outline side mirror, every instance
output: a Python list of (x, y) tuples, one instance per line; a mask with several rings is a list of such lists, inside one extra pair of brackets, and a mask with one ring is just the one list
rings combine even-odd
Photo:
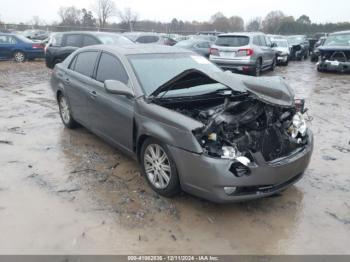
[(128, 86), (121, 82), (116, 80), (107, 80), (104, 82), (104, 86), (107, 92), (113, 94), (129, 96), (134, 96), (134, 94), (133, 92)]
[(277, 44), (275, 43), (271, 43), (271, 48), (277, 47)]

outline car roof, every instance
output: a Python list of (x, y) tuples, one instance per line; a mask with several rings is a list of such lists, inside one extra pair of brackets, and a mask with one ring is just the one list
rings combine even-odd
[(229, 33), (226, 33), (218, 35), (218, 37), (225, 36), (246, 36), (250, 37), (248, 36), (260, 35), (264, 35), (264, 33), (260, 32), (233, 32)]
[(151, 44), (135, 44), (133, 45), (122, 45), (118, 46), (114, 45), (100, 45), (85, 47), (80, 49), (78, 49), (83, 51), (84, 49), (89, 50), (94, 49), (98, 50), (102, 50), (113, 53), (118, 53), (123, 55), (144, 54), (164, 54), (173, 53), (171, 54), (178, 53), (192, 53), (191, 51), (182, 49), (180, 48), (170, 46)]
[(350, 30), (346, 30), (348, 31), (340, 31), (329, 34), (331, 35), (335, 35), (346, 34), (350, 34)]
[(106, 32), (90, 31), (68, 31), (66, 32), (53, 32), (56, 34), (78, 34), (95, 35), (104, 35), (102, 34), (107, 35), (105, 34), (110, 35), (121, 35), (120, 33), (110, 32)]

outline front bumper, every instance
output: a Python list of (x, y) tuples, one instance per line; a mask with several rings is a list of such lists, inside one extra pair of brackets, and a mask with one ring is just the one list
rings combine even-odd
[[(183, 190), (189, 193), (211, 201), (221, 203), (242, 201), (260, 198), (269, 196), (283, 190), (298, 181), (302, 176), (310, 161), (313, 149), (313, 134), (308, 130), (308, 143), (301, 149), (285, 157), (268, 162), (265, 161), (260, 152), (252, 154), (254, 160), (254, 164), (249, 164), (250, 174), (240, 177), (235, 176), (230, 170), (235, 161), (210, 157), (193, 153), (171, 146), (170, 150), (175, 160), (180, 177), (181, 185)], [(227, 195), (224, 191), (224, 187), (236, 187), (239, 189), (237, 194)]]
[(350, 72), (350, 62), (342, 62), (325, 60), (318, 63), (317, 66), (320, 71), (327, 71), (340, 72), (344, 73), (346, 72)]
[(288, 55), (281, 55), (277, 56), (277, 62), (278, 64), (282, 63), (286, 63), (288, 60)]

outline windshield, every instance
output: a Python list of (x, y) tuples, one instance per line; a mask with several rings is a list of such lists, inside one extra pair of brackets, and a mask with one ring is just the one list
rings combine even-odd
[(133, 42), (125, 37), (123, 36), (116, 35), (110, 34), (112, 35), (106, 34), (107, 35), (102, 34), (98, 34), (100, 35), (96, 35), (99, 40), (104, 44), (108, 44), (112, 45), (117, 44), (123, 45), (132, 44)]
[(288, 36), (288, 41), (292, 44), (299, 44), (303, 42), (305, 41), (303, 40), (305, 40), (303, 36), (290, 36), (289, 38)]
[(236, 47), (244, 46), (249, 44), (249, 37), (245, 36), (219, 36), (216, 41), (215, 45), (219, 46)]
[(324, 44), (324, 46), (350, 46), (350, 33), (348, 34), (346, 34), (332, 35), (328, 37)]
[[(159, 87), (184, 71), (190, 69), (197, 69), (206, 72), (214, 71), (219, 72), (222, 70), (201, 56), (189, 54), (174, 53), (172, 54), (153, 54), (131, 55), (128, 57), (131, 64), (146, 95), (150, 95), (152, 93)], [(201, 85), (188, 89), (175, 90), (167, 92), (167, 96), (177, 96), (196, 95), (203, 94), (225, 88), (227, 88), (221, 84), (209, 84), (205, 85)]]
[(274, 41), (272, 42), (276, 43), (277, 47), (288, 47), (287, 41)]

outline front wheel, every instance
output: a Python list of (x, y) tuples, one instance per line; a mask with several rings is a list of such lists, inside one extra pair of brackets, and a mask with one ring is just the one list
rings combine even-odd
[(176, 195), (181, 191), (178, 174), (176, 168), (175, 163), (166, 145), (155, 139), (149, 137), (142, 146), (140, 158), (141, 162), (141, 166), (143, 175), (145, 176), (148, 183), (154, 191), (163, 196), (168, 197), (172, 197)]
[(25, 61), (26, 57), (24, 53), (20, 51), (16, 51), (13, 55), (14, 59), (16, 62), (21, 63)]
[(63, 94), (60, 94), (58, 98), (59, 111), (63, 124), (68, 128), (72, 129), (78, 126), (77, 122), (73, 119), (71, 112), (70, 107), (66, 98)]

